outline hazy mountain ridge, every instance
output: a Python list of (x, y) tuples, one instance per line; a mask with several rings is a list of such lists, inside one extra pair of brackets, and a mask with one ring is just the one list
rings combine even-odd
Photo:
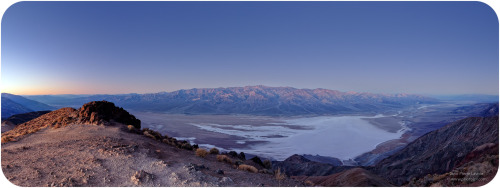
[(1, 106), (1, 115), (2, 119), (5, 119), (13, 115), (20, 114), (37, 111), (42, 111), (53, 110), (57, 108), (55, 108), (46, 104), (33, 100), (28, 99), (24, 97), (7, 93), (2, 93), (1, 96), (2, 103)]
[(2, 93), (2, 100), (6, 99), (10, 99), (10, 100), (23, 106), (33, 111), (40, 111), (51, 110), (55, 110), (56, 108), (41, 102), (33, 100), (28, 99), (24, 97), (7, 93)]
[(482, 102), (486, 103), (499, 102), (499, 96), (497, 95), (476, 94), (475, 94), (464, 94), (460, 95), (431, 95), (431, 97), (441, 100), (450, 101), (467, 101)]
[[(146, 111), (155, 111), (171, 113), (198, 114), (244, 114), (267, 115), (290, 115), (313, 114), (317, 115), (365, 112), (377, 112), (385, 110), (401, 108), (410, 105), (425, 103), (434, 103), (438, 101), (431, 98), (418, 95), (406, 94), (392, 94), (394, 95), (350, 92), (342, 92), (334, 90), (322, 89), (299, 89), (287, 87), (247, 86), (245, 87), (211, 88), (197, 88), (186, 90), (180, 90), (172, 92), (164, 92), (148, 94), (99, 95), (95, 95), (83, 97), (67, 99), (63, 99), (56, 105), (81, 105), (89, 101), (104, 100), (110, 101), (127, 109)], [(48, 97), (39, 96), (25, 96), (32, 99), (42, 101)]]
[(26, 107), (11, 100), (7, 98), (2, 98), (1, 109), (1, 115), (2, 119), (5, 119), (11, 116), (16, 114), (20, 114), (29, 112), (33, 111), (33, 110)]

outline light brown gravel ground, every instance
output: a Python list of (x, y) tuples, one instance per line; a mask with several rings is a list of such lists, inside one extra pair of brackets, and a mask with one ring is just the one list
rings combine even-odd
[[(255, 186), (303, 186), (302, 183), (289, 179), (279, 182), (271, 174), (252, 173), (239, 170), (228, 164), (216, 161), (215, 155), (210, 155), (206, 158), (201, 158), (194, 155), (194, 151), (183, 150), (167, 145), (144, 136), (127, 132), (122, 125), (106, 126), (84, 125), (72, 125), (58, 129), (46, 128), (13, 142), (2, 144), (1, 151), (1, 162), (3, 173), (9, 181), (18, 186), (97, 186), (101, 187), (108, 186)], [(194, 169), (195, 165), (205, 165), (206, 169)], [(225, 171), (223, 175), (215, 173), (219, 169)]]

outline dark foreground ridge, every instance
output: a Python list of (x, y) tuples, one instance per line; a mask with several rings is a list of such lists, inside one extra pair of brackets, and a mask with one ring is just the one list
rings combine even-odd
[[(415, 183), (416, 179), (434, 175), (445, 174), (456, 169), (465, 163), (475, 160), (481, 156), (473, 153), (480, 151), (484, 153), (496, 153), (488, 151), (494, 150), (498, 151), (499, 129), (499, 123), (498, 116), (492, 116), (490, 117), (472, 117), (463, 119), (447, 125), (435, 131), (433, 131), (417, 139), (398, 152), (378, 163), (375, 167), (376, 174), (386, 178), (395, 185), (402, 185), (411, 182)], [(491, 156), (490, 166), (478, 171), (482, 171), (483, 176), (475, 178), (484, 178), (493, 171), (495, 174), (498, 167), (498, 152)], [(459, 181), (462, 179), (458, 179), (449, 186), (452, 186), (457, 184), (466, 185), (475, 181)], [(431, 184), (433, 181), (427, 181), (426, 184)], [(419, 186), (430, 186), (425, 184)], [(491, 172), (485, 174), (484, 172)]]

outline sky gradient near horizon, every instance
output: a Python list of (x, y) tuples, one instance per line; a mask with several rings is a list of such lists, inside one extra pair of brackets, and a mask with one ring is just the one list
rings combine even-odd
[(2, 92), (17, 94), (94, 94), (149, 93), (182, 89), (242, 86), (250, 85), (289, 86), (299, 88), (322, 88), (346, 91), (385, 93), (448, 94), (499, 94), (498, 21), (496, 14), (488, 5), (477, 2), (20, 2), (11, 6), (3, 15), (1, 35), (1, 72)]

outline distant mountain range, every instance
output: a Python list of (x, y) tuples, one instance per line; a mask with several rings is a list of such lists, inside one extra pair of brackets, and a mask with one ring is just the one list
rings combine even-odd
[(11, 116), (16, 114), (20, 114), (37, 111), (55, 110), (56, 108), (40, 102), (28, 99), (24, 97), (16, 95), (6, 93), (2, 93), (1, 98), (2, 102), (1, 107), (1, 115), (2, 119), (7, 118)]
[(386, 110), (398, 109), (412, 105), (427, 103), (437, 103), (436, 99), (431, 98), (419, 95), (405, 94), (395, 94), (389, 95), (368, 93), (346, 92), (324, 89), (300, 89), (288, 87), (247, 86), (245, 87), (211, 88), (192, 89), (148, 94), (97, 95), (84, 96), (74, 95), (66, 95), (62, 96), (54, 95), (46, 95), (24, 96), (27, 98), (59, 107), (78, 107), (90, 101), (97, 101), (104, 100), (112, 102), (129, 110), (150, 111), (171, 113), (194, 114), (243, 114), (266, 115), (304, 115), (311, 114), (315, 115), (338, 114), (369, 112), (375, 113)]
[(464, 95), (431, 95), (431, 97), (441, 100), (446, 101), (471, 101), (475, 103), (480, 103), (478, 102), (487, 103), (498, 103), (499, 101), (499, 96), (497, 95), (474, 94), (466, 94)]

